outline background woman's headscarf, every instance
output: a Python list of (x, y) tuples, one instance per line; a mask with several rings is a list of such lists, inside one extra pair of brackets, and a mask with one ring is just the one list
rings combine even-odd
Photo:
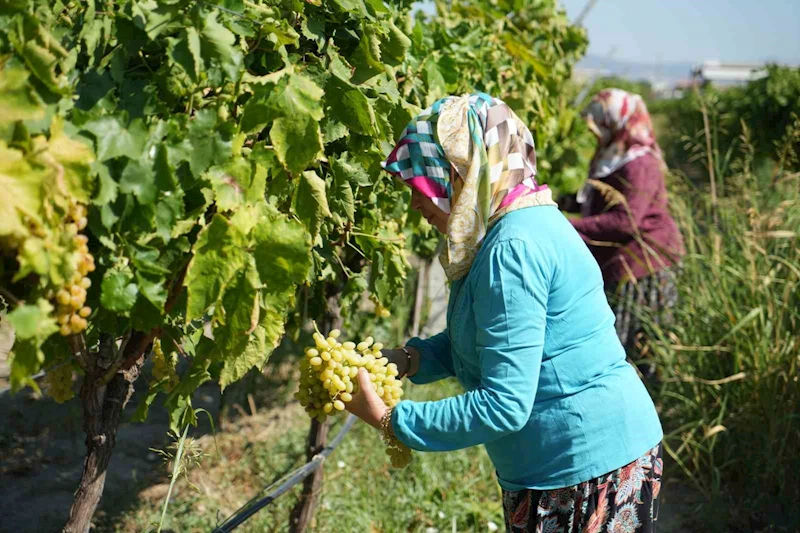
[[(641, 96), (614, 88), (600, 91), (583, 111), (582, 115), (589, 127), (599, 139), (597, 150), (590, 165), (589, 179), (604, 179), (632, 161), (649, 153), (661, 160), (661, 151), (656, 141), (649, 113)], [(579, 192), (577, 199), (579, 203), (586, 203), (594, 188), (587, 182)]]
[[(449, 214), (446, 242), (440, 258), (449, 280), (460, 279), (467, 274), (489, 227), (506, 213), (524, 207), (539, 205), (556, 205), (548, 188), (537, 184), (535, 146), (530, 131), (503, 101), (482, 93), (440, 99), (409, 123), (384, 165), (385, 169), (433, 201), (436, 206)], [(454, 179), (450, 179), (451, 162), (457, 173)]]

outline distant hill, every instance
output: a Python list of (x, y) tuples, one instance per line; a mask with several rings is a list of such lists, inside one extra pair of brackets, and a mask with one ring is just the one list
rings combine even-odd
[(640, 80), (644, 79), (652, 81), (672, 83), (690, 78), (694, 64), (687, 62), (665, 62), (657, 63), (655, 57), (652, 63), (635, 62), (622, 60), (609, 59), (601, 56), (587, 55), (577, 65), (577, 69), (598, 70), (604, 70), (613, 75), (633, 80)]

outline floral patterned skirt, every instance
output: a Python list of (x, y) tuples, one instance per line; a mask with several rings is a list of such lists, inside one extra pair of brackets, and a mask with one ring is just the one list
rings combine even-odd
[(507, 533), (655, 533), (659, 507), (658, 496), (660, 491), (663, 468), (662, 448), (660, 443), (637, 460), (615, 471), (595, 479), (567, 488), (540, 491), (536, 490), (503, 491), (503, 503)]

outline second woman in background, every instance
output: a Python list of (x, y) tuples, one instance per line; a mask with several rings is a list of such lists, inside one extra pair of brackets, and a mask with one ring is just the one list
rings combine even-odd
[[(606, 89), (598, 93), (584, 110), (582, 115), (599, 142), (590, 166), (589, 178), (577, 197), (582, 217), (571, 222), (587, 244), (601, 267), (607, 292), (615, 310), (617, 334), (628, 352), (635, 357), (637, 340), (641, 331), (641, 318), (637, 310), (645, 307), (655, 312), (653, 316), (664, 326), (671, 322), (671, 310), (677, 300), (675, 267), (683, 253), (683, 241), (676, 224), (669, 212), (664, 176), (664, 164), (646, 105), (640, 96), (618, 89)], [(652, 364), (639, 364), (640, 369), (646, 376), (655, 372)]]

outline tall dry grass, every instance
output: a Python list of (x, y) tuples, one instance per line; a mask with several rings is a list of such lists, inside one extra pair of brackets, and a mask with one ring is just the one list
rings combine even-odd
[(723, 166), (718, 159), (730, 157), (706, 144), (706, 170), (725, 167), (727, 176), (719, 176), (713, 197), (708, 186), (696, 186), (686, 179), (673, 183), (670, 206), (684, 236), (687, 252), (678, 274), (680, 300), (674, 311), (674, 322), (667, 328), (660, 327), (646, 309), (640, 309), (650, 339), (645, 349), (657, 363), (661, 380), (654, 390), (666, 430), (665, 449), (684, 474), (715, 504), (705, 508), (706, 530), (735, 531), (784, 530), (797, 532), (800, 522), (800, 440), (800, 384), (797, 371), (800, 364), (800, 175), (784, 172), (781, 167), (753, 169), (754, 153), (746, 127), (739, 155)]

